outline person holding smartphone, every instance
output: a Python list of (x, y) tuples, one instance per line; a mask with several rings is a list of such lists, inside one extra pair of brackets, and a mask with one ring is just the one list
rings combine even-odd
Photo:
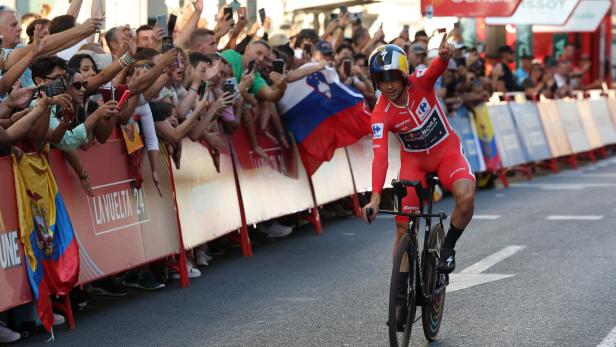
[(255, 96), (260, 100), (264, 100), (276, 102), (282, 97), (286, 89), (287, 81), (286, 75), (275, 72), (271, 72), (269, 76), (272, 82), (272, 86), (268, 86), (260, 73), (255, 70), (255, 67), (259, 68), (265, 66), (265, 61), (271, 52), (271, 48), (269, 44), (263, 40), (259, 40), (248, 44), (244, 56), (233, 50), (227, 50), (221, 53), (225, 60), (231, 65), (235, 78), (240, 82), (244, 80), (249, 85), (248, 90), (240, 90), (240, 94), (246, 92)]

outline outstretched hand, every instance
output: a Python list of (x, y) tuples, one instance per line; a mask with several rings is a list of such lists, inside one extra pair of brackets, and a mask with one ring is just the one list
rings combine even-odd
[(447, 38), (448, 36), (446, 32), (443, 36), (442, 40), (439, 47), (439, 55), (441, 59), (445, 60), (449, 60), (451, 57), (453, 53), (453, 46), (447, 42)]

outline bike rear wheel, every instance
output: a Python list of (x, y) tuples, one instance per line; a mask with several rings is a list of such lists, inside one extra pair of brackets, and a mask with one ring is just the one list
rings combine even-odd
[[(425, 303), (422, 307), (422, 322), (424, 334), (427, 340), (431, 342), (436, 340), (441, 324), (445, 299), (445, 288), (442, 288), (438, 295), (434, 296), (430, 302)], [(437, 288), (439, 276), (446, 276), (437, 272), (438, 258), (435, 252), (425, 252), (425, 256), (422, 260), (423, 277), (429, 290), (428, 295), (432, 295)], [(441, 245), (445, 237), (442, 224), (438, 223), (432, 229), (428, 243), (428, 249), (435, 250), (440, 250)]]
[[(414, 238), (407, 233), (401, 239), (398, 245), (394, 259), (391, 278), (390, 296), (389, 305), (389, 328), (390, 346), (395, 347), (401, 346), (404, 347), (408, 346), (409, 342), (416, 309), (415, 302), (416, 297), (417, 261), (417, 248)], [(408, 270), (409, 274), (405, 284), (401, 281), (400, 270)], [(397, 312), (406, 307), (406, 315), (397, 320)]]

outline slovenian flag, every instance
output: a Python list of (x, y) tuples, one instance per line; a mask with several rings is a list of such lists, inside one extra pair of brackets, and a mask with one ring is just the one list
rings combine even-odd
[(278, 104), (282, 120), (285, 126), (293, 135), (297, 144), (300, 155), (308, 175), (312, 175), (324, 161), (329, 161), (337, 148), (343, 147), (353, 144), (366, 135), (371, 134), (370, 115), (365, 108), (363, 96), (359, 93), (340, 82), (338, 75), (333, 68), (327, 68), (289, 84), (283, 97)]
[(72, 225), (47, 160), (44, 156), (37, 154), (25, 154), (19, 161), (14, 158), (14, 171), (16, 195), (19, 217), (20, 234), (25, 254), (29, 278), (37, 310), (43, 326), (50, 332), (54, 321), (50, 295), (67, 295), (76, 284), (79, 274), (79, 250)]

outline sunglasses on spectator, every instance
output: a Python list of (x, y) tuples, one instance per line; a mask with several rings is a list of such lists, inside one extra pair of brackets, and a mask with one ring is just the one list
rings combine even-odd
[(75, 81), (77, 82), (73, 82), (71, 86), (76, 89), (79, 90), (83, 88), (86, 89), (87, 87), (88, 82), (86, 81)]

